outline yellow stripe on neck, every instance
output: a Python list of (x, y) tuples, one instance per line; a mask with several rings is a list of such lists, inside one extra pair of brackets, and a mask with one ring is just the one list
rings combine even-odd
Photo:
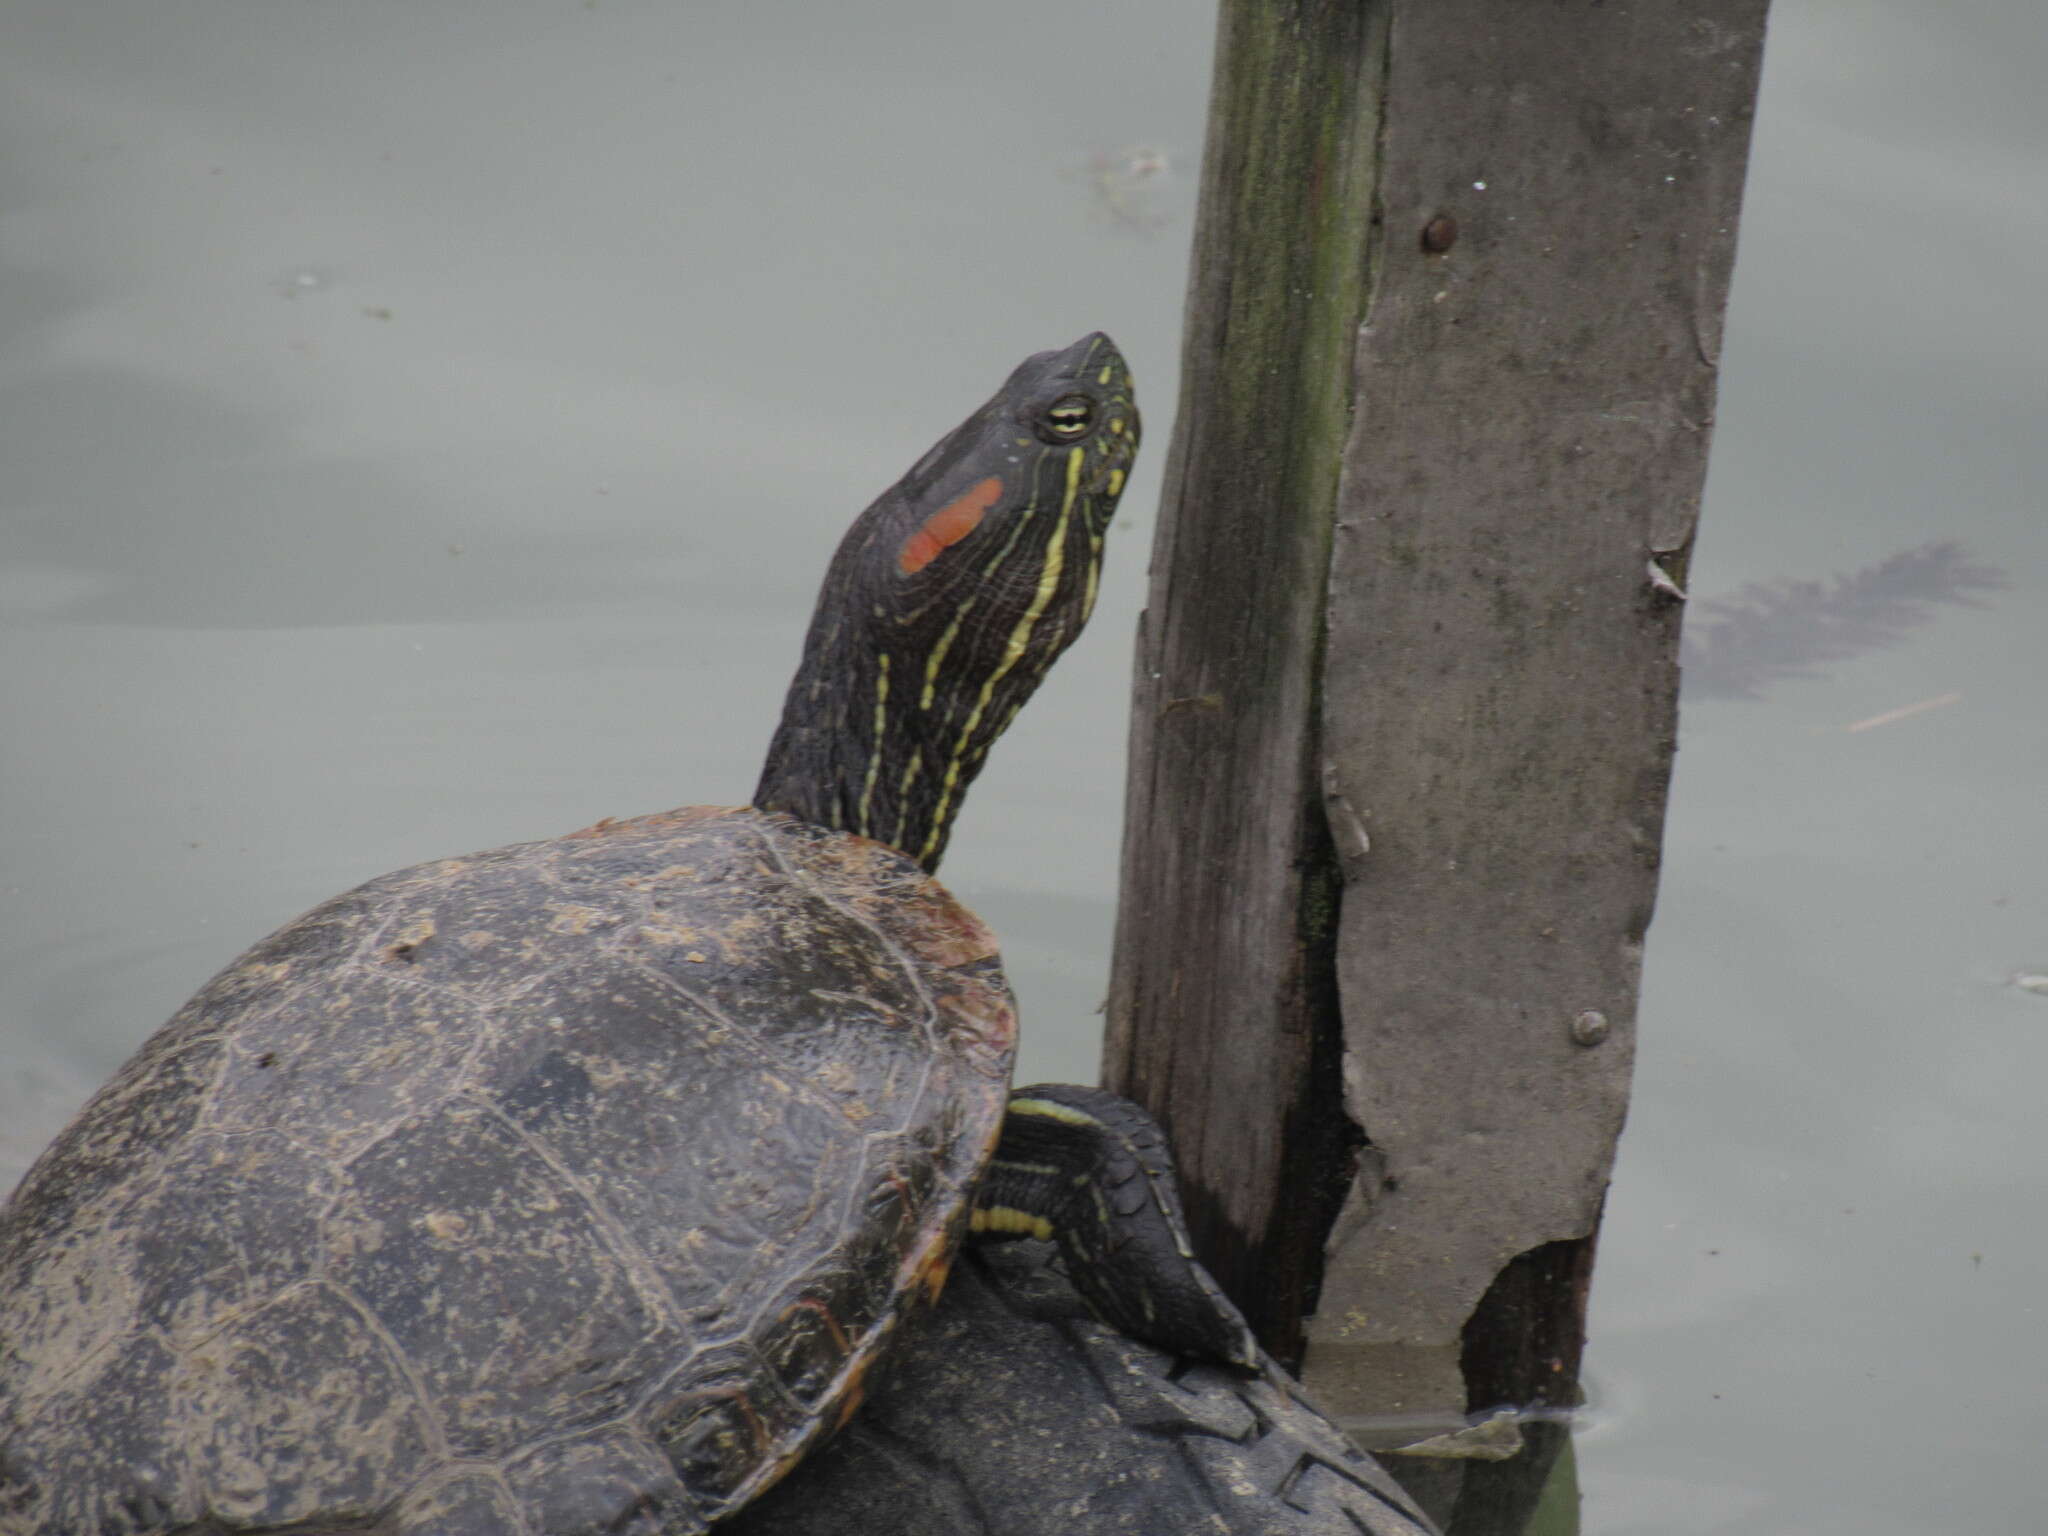
[(870, 805), (886, 740), (887, 724), (886, 704), (889, 680), (889, 657), (885, 651), (878, 656), (879, 667), (873, 725), (874, 733), (864, 785), (858, 808), (857, 831), (864, 836), (870, 835)]
[(1048, 542), (1040, 577), (1030, 604), (1007, 639), (1001, 659), (984, 684), (958, 738), (946, 770), (930, 833), (918, 856), (920, 864), (928, 860), (940, 844), (947, 822), (947, 813), (974, 730), (980, 722), (998, 684), (1025, 654), (1030, 636), (1055, 596), (1065, 565), (1065, 536), (1078, 493), (1086, 449), (1077, 446), (1069, 451), (1065, 490), (1059, 518)]
[(937, 677), (944, 659), (958, 635), (963, 621), (974, 605), (974, 599), (970, 598), (963, 603), (935, 646), (926, 666), (925, 680), (920, 702), (920, 709), (929, 711), (934, 701)]
[(893, 846), (902, 848), (911, 808), (910, 790), (920, 771), (922, 763), (921, 756), (913, 754), (902, 776), (898, 792), (898, 821), (894, 837), (890, 840)]

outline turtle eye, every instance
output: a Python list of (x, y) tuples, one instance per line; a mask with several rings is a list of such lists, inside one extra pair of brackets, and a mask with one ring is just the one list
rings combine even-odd
[(1045, 441), (1057, 443), (1074, 441), (1087, 433), (1094, 423), (1095, 403), (1085, 395), (1068, 395), (1057, 400), (1042, 412), (1038, 425), (1039, 434)]

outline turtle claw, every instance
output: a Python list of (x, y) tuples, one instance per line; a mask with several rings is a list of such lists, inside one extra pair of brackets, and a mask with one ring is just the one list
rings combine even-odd
[(987, 1240), (1033, 1237), (1057, 1243), (1074, 1287), (1100, 1319), (1128, 1335), (1174, 1352), (1258, 1374), (1265, 1356), (1240, 1312), (1193, 1255), (1164, 1134), (1143, 1108), (1105, 1090), (1071, 1085), (1037, 1085), (1013, 1091), (999, 1144), (972, 1215), (972, 1232)]

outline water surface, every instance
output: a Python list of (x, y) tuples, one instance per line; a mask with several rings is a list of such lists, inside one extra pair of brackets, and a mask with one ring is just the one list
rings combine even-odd
[[(842, 526), (1028, 353), (1107, 327), (1136, 366), (1152, 441), (1123, 505), (1095, 622), (997, 752), (962, 818), (945, 876), (1002, 931), (1027, 1018), (1026, 1077), (1092, 1078), (1112, 919), (1130, 642), (1172, 408), (1185, 261), (1209, 61), (1209, 18), (1182, 5), (674, 5), (603, 0), (9, 3), (0, 73), (0, 449), (0, 1159), (15, 1168), (149, 1029), (245, 944), (318, 899), (384, 869), (672, 804), (747, 796), (825, 559)], [(2031, 1529), (2048, 1266), (2039, 1084), (2048, 1078), (2048, 998), (2009, 981), (2048, 968), (2044, 386), (2048, 35), (2023, 1), (1779, 0), (1725, 356), (1721, 417), (1694, 589), (1703, 601), (1753, 581), (1822, 580), (1946, 538), (2007, 578), (1977, 609), (1936, 602), (1910, 634), (1738, 697), (1689, 700), (1647, 981), (1637, 1097), (1605, 1230), (1589, 1366), (1598, 1395), (1579, 1443), (1587, 1529), (1607, 1536)]]

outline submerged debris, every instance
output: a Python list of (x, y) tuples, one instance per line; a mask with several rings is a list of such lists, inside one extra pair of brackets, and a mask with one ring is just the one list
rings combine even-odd
[(1165, 150), (1148, 145), (1133, 145), (1117, 151), (1094, 150), (1080, 172), (1096, 210), (1115, 224), (1137, 233), (1154, 234), (1172, 222), (1172, 214), (1161, 204), (1173, 169)]
[(289, 299), (309, 297), (331, 288), (335, 281), (335, 275), (330, 269), (308, 266), (293, 269), (282, 274), (271, 282), (272, 290), (282, 297)]
[(1698, 601), (1682, 640), (1680, 661), (1686, 697), (1758, 699), (1768, 686), (1788, 678), (1816, 676), (1824, 666), (1896, 644), (1932, 618), (1935, 604), (1981, 607), (1978, 595), (2008, 585), (2000, 571), (1967, 558), (1960, 543), (1940, 540), (1904, 550), (1876, 564), (1823, 581), (1750, 582), (1726, 598)]
[(1961, 701), (1964, 696), (1961, 692), (1953, 691), (1914, 702), (1844, 725), (1843, 730), (1850, 733), (1859, 733), (1900, 721), (1933, 709), (1942, 708)]

